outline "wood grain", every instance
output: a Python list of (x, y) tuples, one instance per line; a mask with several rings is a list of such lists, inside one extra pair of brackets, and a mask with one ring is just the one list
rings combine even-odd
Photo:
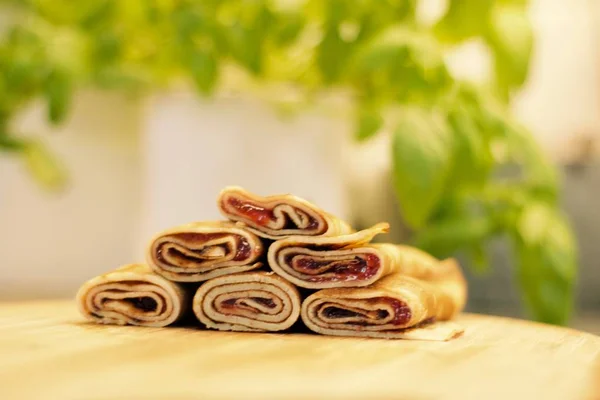
[(305, 334), (266, 334), (221, 332), (187, 328), (150, 328), (99, 326), (85, 322), (77, 313), (74, 302), (0, 303), (0, 399), (350, 399), (595, 399), (599, 399), (600, 337), (581, 332), (522, 321), (478, 315), (463, 315), (458, 319), (467, 328), (463, 337), (447, 342), (429, 342), (329, 337)]

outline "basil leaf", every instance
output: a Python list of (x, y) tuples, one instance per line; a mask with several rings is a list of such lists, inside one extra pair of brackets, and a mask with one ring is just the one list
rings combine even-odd
[(217, 61), (214, 55), (206, 51), (191, 51), (188, 57), (187, 62), (193, 79), (199, 91), (204, 94), (207, 94), (211, 93), (216, 83), (218, 74), (218, 68)]
[(488, 17), (494, 1), (492, 0), (450, 0), (447, 12), (439, 21), (434, 28), (436, 35), (442, 42), (453, 43), (459, 43), (476, 36), (483, 34), (487, 30)]
[(577, 266), (577, 257), (575, 241), (567, 221), (558, 211), (546, 204), (538, 202), (534, 202), (524, 207), (516, 227), (515, 246), (519, 262), (518, 267), (518, 276), (523, 292), (525, 302), (535, 319), (543, 322), (562, 325), (566, 324), (572, 309), (573, 301), (573, 291)]
[(458, 250), (476, 245), (485, 240), (494, 231), (494, 226), (491, 220), (483, 216), (479, 217), (457, 216), (446, 220), (432, 222), (415, 234), (414, 242), (416, 246), (431, 253), (440, 258), (448, 257), (454, 254)]
[(457, 108), (449, 114), (448, 120), (453, 132), (454, 141), (452, 181), (451, 185), (458, 187), (466, 187), (481, 188), (487, 181), (494, 161), (492, 155), (490, 142), (486, 133), (479, 129), (475, 120), (471, 114), (464, 108)]
[(45, 188), (51, 190), (58, 190), (63, 188), (67, 182), (67, 178), (66, 173), (62, 165), (54, 155), (40, 141), (30, 141), (27, 145), (23, 152), (25, 165), (28, 170), (36, 181)]
[(501, 95), (508, 100), (513, 90), (521, 87), (527, 78), (533, 47), (533, 30), (527, 15), (519, 5), (507, 5), (497, 4), (493, 9), (490, 16), (489, 32), (486, 37), (488, 43), (494, 52), (496, 81), (496, 87)]
[(378, 133), (383, 125), (383, 119), (379, 112), (373, 108), (366, 106), (362, 106), (358, 114), (358, 125), (357, 130), (355, 136), (358, 141), (363, 141), (368, 139)]
[(71, 76), (65, 71), (58, 69), (54, 69), (47, 78), (45, 85), (44, 92), (48, 105), (48, 118), (52, 123), (57, 124), (63, 121), (67, 114), (71, 102), (72, 88)]
[(445, 120), (429, 111), (417, 108), (403, 110), (401, 118), (393, 135), (392, 142), (393, 182), (396, 195), (400, 204), (402, 215), (411, 228), (422, 228), (438, 205), (444, 191), (451, 165), (452, 146), (449, 128)]

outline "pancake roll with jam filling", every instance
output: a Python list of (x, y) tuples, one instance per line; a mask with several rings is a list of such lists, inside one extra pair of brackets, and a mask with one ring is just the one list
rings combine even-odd
[(466, 281), (458, 264), (454, 259), (447, 259), (438, 263), (425, 279), (421, 279), (397, 273), (388, 275), (370, 286), (359, 288), (335, 288), (321, 290), (307, 297), (303, 302), (301, 314), (302, 319), (308, 328), (317, 333), (330, 335), (398, 339), (410, 339), (444, 341), (463, 333), (463, 328), (450, 320), (464, 308), (467, 295)]
[(198, 290), (193, 300), (193, 311), (198, 319), (209, 328), (222, 330), (241, 331), (279, 331), (287, 329), (293, 325), (299, 317), (301, 304), (300, 294), (292, 284), (272, 272), (254, 272), (249, 272), (218, 277), (205, 282)]
[(261, 237), (273, 240), (280, 239), (289, 236), (335, 236), (349, 233), (353, 231), (349, 224), (330, 214), (304, 199), (290, 194), (280, 194), (263, 197), (249, 192), (240, 187), (230, 186), (222, 190), (218, 197), (217, 205), (223, 215), (230, 220), (241, 223), (250, 231)]
[(259, 237), (229, 221), (216, 221), (212, 222), (196, 222), (169, 229), (160, 233), (153, 238), (147, 250), (146, 259), (151, 268), (158, 274), (170, 280), (180, 282), (200, 282), (219, 276), (253, 270), (263, 266), (259, 259), (265, 251), (264, 245)]
[(134, 325), (152, 327), (162, 327), (170, 325), (182, 318), (189, 307), (190, 295), (181, 285), (167, 280), (153, 273), (147, 265), (139, 264), (130, 264), (96, 277), (84, 283), (79, 290), (76, 297), (79, 310), (88, 320), (101, 324), (122, 325)]
[(309, 289), (318, 289), (348, 287), (362, 287), (370, 285), (387, 275), (397, 273), (422, 279), (428, 279), (435, 274), (439, 261), (430, 255), (414, 247), (387, 243), (370, 243), (375, 236), (388, 231), (389, 223), (379, 223), (369, 228), (350, 234), (332, 237), (302, 237), (296, 236), (276, 241), (268, 248), (268, 264), (276, 273), (298, 286)]

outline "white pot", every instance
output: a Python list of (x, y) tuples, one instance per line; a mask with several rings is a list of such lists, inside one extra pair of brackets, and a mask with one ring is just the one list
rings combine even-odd
[(69, 174), (70, 186), (63, 193), (53, 194), (42, 191), (23, 167), (22, 159), (5, 155), (0, 158), (1, 181), (0, 186), (0, 239), (3, 265), (0, 269), (0, 299), (71, 297), (84, 281), (126, 263), (134, 262), (133, 243), (137, 235), (140, 182), (138, 135), (138, 108), (135, 103), (121, 95), (93, 92), (83, 92), (76, 95), (68, 120), (58, 128), (47, 125), (46, 108), (39, 102), (24, 111), (15, 122), (15, 131), (30, 132), (40, 136), (65, 165)]
[(345, 126), (341, 121), (303, 112), (295, 118), (284, 119), (268, 105), (245, 99), (218, 98), (214, 100), (202, 100), (196, 93), (180, 92), (167, 92), (148, 99), (143, 115), (142, 132), (143, 170), (142, 219), (138, 249), (142, 250), (154, 233), (168, 227), (192, 221), (222, 219), (216, 207), (216, 196), (225, 185), (238, 185), (258, 194), (293, 193), (312, 201), (328, 211), (345, 218), (349, 217), (343, 170), (343, 139), (347, 133)]

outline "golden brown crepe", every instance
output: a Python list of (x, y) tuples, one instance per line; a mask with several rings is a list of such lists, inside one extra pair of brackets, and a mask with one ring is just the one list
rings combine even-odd
[(207, 280), (218, 276), (252, 270), (260, 267), (262, 263), (258, 261), (264, 252), (264, 247), (260, 239), (255, 235), (229, 221), (218, 221), (214, 222), (196, 222), (173, 228), (160, 233), (153, 238), (147, 250), (147, 262), (155, 272), (172, 281), (185, 282), (198, 282)]
[(80, 312), (89, 320), (103, 324), (126, 325), (135, 325), (153, 327), (162, 327), (172, 324), (183, 316), (188, 308), (188, 304), (191, 297), (181, 285), (167, 280), (153, 273), (148, 266), (141, 264), (130, 264), (96, 277), (83, 284), (77, 294), (76, 298)]
[(302, 319), (308, 328), (315, 332), (330, 335), (402, 339), (447, 340), (460, 334), (464, 330), (458, 325), (449, 321), (465, 307), (467, 292), (466, 282), (460, 268), (454, 259), (448, 259), (438, 263), (435, 271), (430, 275), (428, 280), (419, 279), (398, 273), (387, 276), (368, 287), (356, 288), (324, 289), (313, 294), (304, 300), (301, 313)]
[(238, 221), (246, 225), (248, 230), (262, 237), (275, 240), (292, 235), (309, 236), (332, 236), (345, 234), (354, 231), (347, 223), (321, 209), (305, 200), (290, 194), (273, 195), (265, 197), (258, 196), (236, 186), (231, 186), (222, 190), (218, 198), (217, 204), (222, 214), (232, 221)]
[(271, 245), (268, 251), (268, 262), (273, 271), (300, 287), (314, 289), (341, 287), (356, 287), (367, 286), (389, 274), (398, 272), (415, 277), (427, 278), (439, 261), (428, 254), (412, 247), (385, 243), (379, 244), (368, 243), (378, 234), (387, 232), (389, 228), (388, 223), (379, 223), (370, 228), (351, 234), (333, 237), (291, 237), (277, 241)]
[(198, 290), (193, 299), (193, 310), (198, 319), (208, 327), (221, 330), (244, 331), (278, 331), (288, 329), (299, 318), (301, 301), (298, 291), (292, 284), (271, 272), (249, 272), (218, 277), (205, 282)]

